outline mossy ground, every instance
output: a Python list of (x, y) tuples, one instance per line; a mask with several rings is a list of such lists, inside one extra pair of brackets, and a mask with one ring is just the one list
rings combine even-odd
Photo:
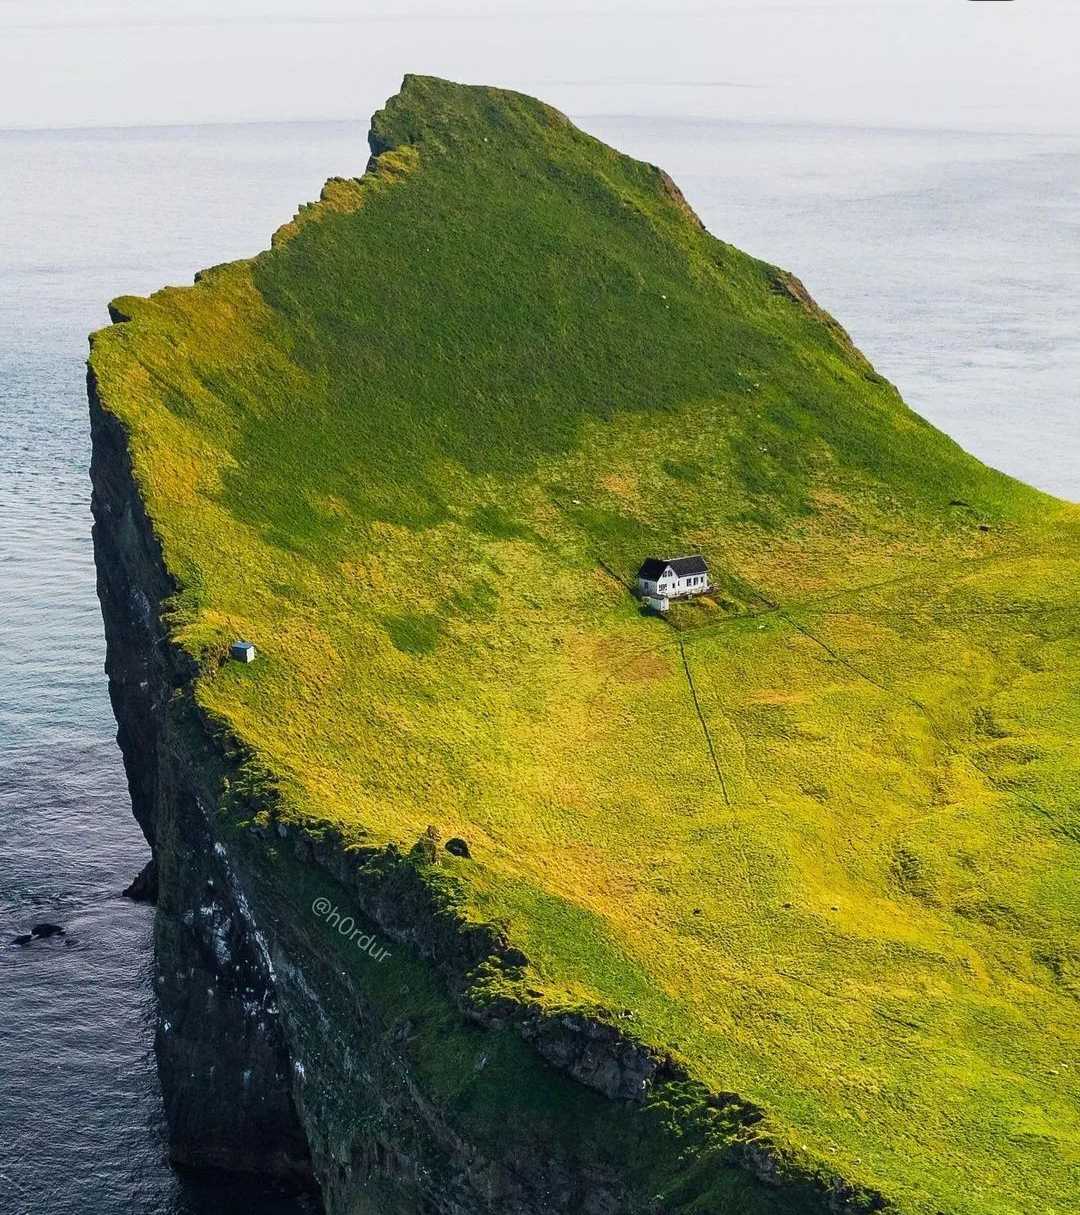
[[(327, 1032), (345, 1037), (352, 1025), (363, 1041), (343, 1053), (371, 1072), (378, 1066), (377, 1098), (357, 1107), (355, 1077), (305, 1097), (322, 1110), (320, 1129), (339, 1139), (342, 1158), (348, 1157), (357, 1129), (391, 1145), (405, 1157), (422, 1158), (432, 1145), (415, 1142), (419, 1130), (401, 1117), (411, 1104), (398, 1060), (425, 1097), (482, 1158), (528, 1162), (530, 1171), (543, 1176), (544, 1161), (556, 1162), (558, 1170), (620, 1177), (636, 1211), (650, 1209), (658, 1199), (666, 1209), (715, 1215), (792, 1215), (805, 1208), (805, 1191), (765, 1189), (744, 1171), (723, 1165), (726, 1149), (740, 1128), (730, 1111), (711, 1107), (702, 1085), (670, 1082), (653, 1090), (644, 1104), (613, 1103), (554, 1070), (512, 1029), (488, 1030), (466, 1021), (429, 964), (418, 959), (409, 946), (382, 940), (377, 927), (358, 920), (390, 954), (379, 962), (311, 910), (320, 898), (355, 915), (349, 893), (324, 874), (296, 861), (290, 845), (271, 840), (253, 870), (258, 905), (280, 926), (288, 954), (305, 959), (305, 981), (319, 988), (320, 1018), (292, 1020), (293, 1049), (308, 1074), (305, 1085), (319, 1084), (334, 1068), (328, 1065)], [(351, 989), (360, 991), (377, 1016), (358, 1018)], [(232, 829), (230, 848), (250, 849), (250, 834)], [(467, 1161), (448, 1161), (448, 1174), (460, 1174)], [(371, 1179), (363, 1178), (364, 1193), (371, 1202)]]
[[(96, 335), (91, 361), (103, 402), (129, 429), (136, 473), (178, 585), (172, 628), (205, 668), (196, 693), (258, 756), (292, 813), (407, 845), (430, 823), (470, 841), (473, 861), (445, 858), (476, 914), (506, 919), (546, 999), (633, 1008), (641, 1035), (683, 1055), (697, 1078), (765, 1105), (778, 1135), (915, 1212), (1066, 1212), (1077, 1194), (1080, 811), (1079, 513), (984, 467), (916, 416), (780, 273), (702, 232), (659, 172), (605, 148), (532, 99), (413, 77), (373, 127), (383, 155), (362, 182), (335, 182), (255, 259), (206, 272), (194, 287), (115, 303), (123, 323)], [(718, 591), (666, 621), (643, 615), (624, 587), (646, 554), (705, 553)], [(244, 635), (261, 653), (251, 668), (218, 662), (231, 638)]]

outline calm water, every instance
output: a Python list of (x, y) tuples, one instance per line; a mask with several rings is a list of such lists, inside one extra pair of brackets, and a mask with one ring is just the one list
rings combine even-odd
[[(195, 269), (255, 251), (328, 174), (361, 172), (366, 159), (365, 123), (0, 135), (0, 493), (0, 1210), (6, 1215), (114, 1215), (126, 1211), (195, 1215), (251, 1209), (250, 1197), (176, 1179), (165, 1161), (151, 1044), (150, 913), (117, 896), (147, 853), (129, 810), (102, 670), (103, 650), (89, 534), (88, 442), (83, 377), (86, 332), (104, 323), (107, 298), (189, 280)], [(1060, 494), (1080, 500), (1080, 140), (684, 123), (595, 117), (584, 124), (603, 138), (671, 170), (710, 228), (733, 243), (795, 270), (915, 406), (988, 461)], [(66, 937), (19, 950), (6, 942), (42, 918), (67, 925)]]

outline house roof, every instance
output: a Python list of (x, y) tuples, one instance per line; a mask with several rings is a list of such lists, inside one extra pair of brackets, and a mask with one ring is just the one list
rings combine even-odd
[(649, 556), (643, 563), (638, 572), (638, 577), (652, 581), (655, 581), (662, 574), (668, 563), (666, 560)]
[(707, 574), (708, 568), (705, 560), (700, 554), (667, 559), (652, 557), (647, 558), (638, 571), (638, 577), (652, 581), (657, 580), (666, 568), (670, 567), (677, 576), (682, 577), (699, 574)]

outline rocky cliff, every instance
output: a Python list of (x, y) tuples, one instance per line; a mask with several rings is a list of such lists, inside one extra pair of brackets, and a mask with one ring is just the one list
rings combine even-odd
[[(438, 865), (432, 839), (422, 839), (412, 854), (352, 847), (335, 832), (307, 834), (258, 811), (274, 804), (270, 792), (250, 789), (241, 748), (192, 699), (193, 662), (167, 635), (172, 582), (136, 485), (123, 427), (101, 407), (92, 372), (89, 378), (95, 556), (106, 635), (109, 685), (135, 815), (151, 847), (158, 888), (155, 940), (158, 1017), (155, 1043), (174, 1161), (189, 1166), (251, 1173), (318, 1190), (330, 1215), (436, 1212), (440, 1215), (623, 1215), (697, 1210), (841, 1212), (881, 1209), (881, 1197), (802, 1164), (757, 1131), (762, 1112), (733, 1094), (710, 1093), (689, 1081), (678, 1063), (638, 1044), (609, 1011), (555, 1015), (511, 1000), (477, 998), (491, 970), (513, 972), (526, 962), (497, 927), (460, 921), (428, 878)], [(445, 1086), (443, 1054), (467, 1058), (468, 1083)]]
[[(998, 1215), (1067, 1209), (1074, 1189), (1077, 936), (1076, 588), (1080, 583), (1080, 513), (986, 467), (911, 411), (793, 276), (733, 248), (704, 229), (665, 173), (603, 145), (545, 104), (516, 93), (411, 76), (373, 120), (367, 172), (334, 180), (254, 257), (200, 272), (191, 286), (116, 300), (90, 355), (95, 533), (110, 681), (135, 812), (152, 846), (158, 896), (159, 1059), (176, 1159), (318, 1185), (329, 1211), (686, 1213), (857, 1210), (890, 1204), (910, 1215)], [(645, 556), (694, 552), (709, 564), (711, 590), (658, 619), (627, 593)], [(230, 643), (244, 636), (259, 650), (254, 663), (229, 661)]]

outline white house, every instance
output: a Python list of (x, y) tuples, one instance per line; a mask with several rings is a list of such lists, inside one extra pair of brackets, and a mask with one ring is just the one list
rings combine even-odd
[(651, 557), (646, 559), (637, 573), (637, 586), (640, 596), (651, 605), (665, 611), (668, 599), (695, 596), (709, 590), (708, 568), (705, 559), (698, 555), (667, 559)]
[(233, 660), (245, 663), (250, 663), (254, 661), (256, 656), (255, 646), (251, 643), (245, 640), (237, 640), (232, 643), (229, 648), (230, 655)]

